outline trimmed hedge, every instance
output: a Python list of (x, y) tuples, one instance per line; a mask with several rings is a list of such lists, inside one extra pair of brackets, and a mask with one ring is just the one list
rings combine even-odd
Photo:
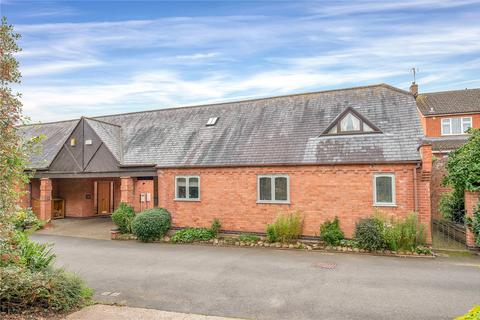
[(132, 223), (132, 231), (135, 236), (140, 240), (144, 242), (149, 242), (160, 238), (164, 236), (171, 227), (171, 216), (169, 212), (165, 209), (161, 208), (154, 208), (152, 209), (148, 209), (137, 215), (134, 219)]

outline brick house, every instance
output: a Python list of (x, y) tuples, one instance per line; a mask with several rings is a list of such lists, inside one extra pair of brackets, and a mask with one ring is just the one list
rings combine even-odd
[(419, 211), (419, 219), (427, 228), (430, 242), (430, 192), (431, 146), (423, 141), (423, 132), (414, 97), (411, 93), (385, 84), (369, 86), (206, 105), (138, 112), (24, 126), (20, 131), (26, 136), (45, 135), (42, 152), (31, 157), (35, 174), (29, 186), (29, 194), (22, 203), (33, 207), (42, 219), (49, 220), (56, 209), (51, 199), (61, 199), (66, 217), (84, 217), (110, 214), (122, 201), (132, 204), (136, 210), (159, 206), (171, 211), (174, 226), (208, 226), (215, 217), (221, 220), (223, 230), (264, 232), (266, 224), (271, 223), (279, 212), (301, 210), (304, 216), (304, 236), (318, 235), (320, 223), (338, 216), (347, 237), (352, 237), (356, 221), (379, 210), (397, 217), (404, 217), (411, 211)]
[[(441, 182), (445, 174), (445, 163), (449, 152), (457, 149), (467, 141), (469, 135), (465, 132), (470, 128), (480, 128), (480, 89), (465, 89), (461, 90), (427, 93), (421, 93), (416, 95), (416, 100), (425, 136), (432, 143), (432, 150), (435, 160), (433, 164), (431, 182), (431, 200), (432, 214), (434, 218), (440, 218), (441, 214), (438, 209), (438, 203), (442, 194), (451, 191), (450, 187), (442, 186)], [(411, 89), (415, 95), (418, 91), (418, 86), (413, 85)]]

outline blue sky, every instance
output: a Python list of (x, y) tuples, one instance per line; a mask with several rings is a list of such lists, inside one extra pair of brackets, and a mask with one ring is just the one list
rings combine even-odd
[(98, 115), (303, 92), (372, 84), (384, 82), (407, 90), (412, 79), (411, 68), (418, 67), (417, 81), (422, 92), (480, 87), (480, 0), (368, 1), (235, 1), (214, 2), (194, 1), (44, 1), (0, 0), (0, 10), (23, 36), (20, 44), (24, 51), (19, 55), (23, 80), (20, 90), (23, 94), (24, 112), (35, 121), (49, 121)]

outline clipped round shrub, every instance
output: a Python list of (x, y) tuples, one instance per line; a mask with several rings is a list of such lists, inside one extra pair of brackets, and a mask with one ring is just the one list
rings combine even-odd
[(344, 234), (341, 230), (339, 224), (339, 220), (337, 216), (333, 221), (327, 221), (322, 224), (320, 228), (320, 239), (326, 243), (326, 244), (335, 246), (339, 244), (341, 240), (345, 239), (344, 238)]
[(127, 204), (123, 202), (119, 204), (119, 206), (114, 212), (111, 217), (113, 222), (117, 225), (121, 233), (131, 233), (132, 231), (132, 227), (131, 227), (133, 220), (135, 217), (135, 213), (133, 207), (132, 207)]
[(140, 240), (144, 242), (152, 241), (160, 238), (164, 236), (171, 227), (171, 216), (169, 212), (165, 209), (161, 208), (154, 208), (152, 209), (148, 209), (137, 215), (134, 219), (132, 223), (132, 231), (135, 236)]
[(48, 310), (60, 312), (68, 311), (78, 307), (82, 307), (91, 297), (93, 293), (77, 275), (67, 272), (62, 269), (51, 269), (40, 271), (31, 271), (25, 268), (14, 266), (0, 268), (0, 311), (9, 313), (30, 312), (34, 313), (39, 310)]
[(356, 224), (355, 233), (355, 239), (358, 243), (359, 247), (372, 251), (384, 249), (386, 246), (384, 235), (384, 226), (383, 221), (374, 217), (370, 218), (366, 218), (362, 219)]

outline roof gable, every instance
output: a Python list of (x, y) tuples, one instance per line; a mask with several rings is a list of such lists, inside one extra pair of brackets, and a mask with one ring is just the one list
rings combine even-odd
[(379, 133), (382, 131), (365, 117), (353, 108), (348, 106), (344, 111), (337, 116), (328, 127), (324, 130), (322, 134), (358, 134)]
[(49, 166), (49, 171), (56, 172), (67, 172), (71, 173), (88, 172), (113, 171), (117, 170), (120, 163), (107, 146), (105, 142), (97, 132), (96, 121), (88, 121), (84, 118), (80, 118), (77, 125), (68, 137), (59, 151)]

